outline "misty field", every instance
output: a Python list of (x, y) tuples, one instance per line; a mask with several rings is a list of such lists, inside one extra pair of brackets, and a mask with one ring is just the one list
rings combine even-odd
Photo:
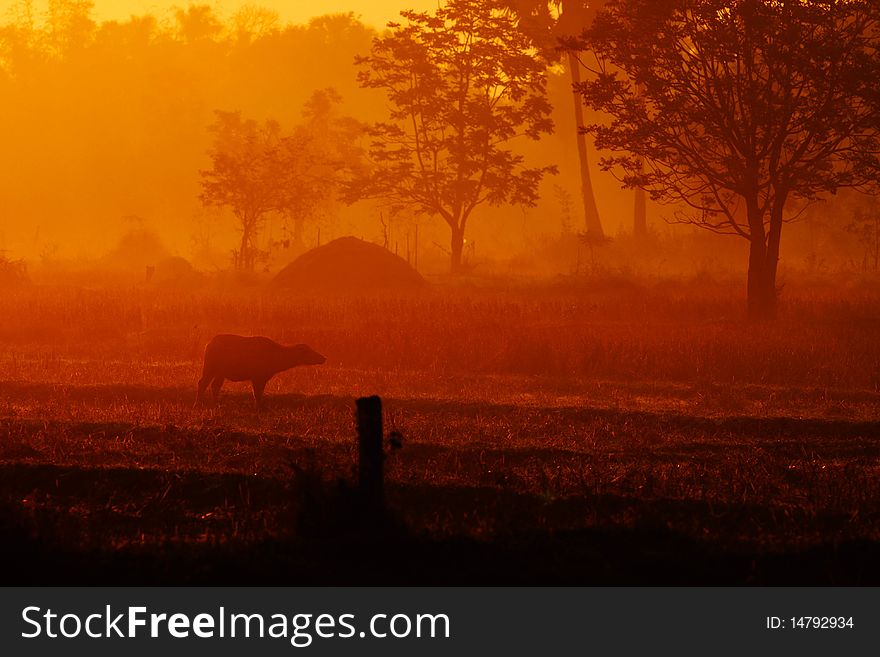
[[(0, 522), (8, 552), (25, 564), (10, 579), (23, 582), (206, 583), (587, 583), (865, 584), (880, 581), (880, 297), (872, 287), (787, 289), (777, 322), (746, 323), (740, 288), (721, 283), (608, 281), (549, 285), (445, 286), (414, 296), (324, 299), (263, 293), (42, 287), (7, 290), (0, 301)], [(325, 366), (293, 369), (269, 382), (266, 408), (257, 414), (247, 384), (226, 384), (219, 407), (193, 408), (204, 343), (219, 332), (265, 335), (284, 343), (306, 342), (328, 357)], [(394, 524), (381, 539), (364, 536), (346, 503), (356, 482), (355, 398), (375, 394), (383, 396), (386, 432), (400, 432), (404, 447), (387, 453), (387, 500)]]

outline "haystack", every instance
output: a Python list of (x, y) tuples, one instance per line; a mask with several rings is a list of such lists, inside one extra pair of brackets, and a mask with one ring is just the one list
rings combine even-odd
[(272, 282), (273, 287), (302, 292), (333, 293), (341, 294), (370, 292), (413, 291), (426, 287), (427, 283), (405, 260), (382, 247), (354, 237), (343, 237), (304, 253), (278, 273)]

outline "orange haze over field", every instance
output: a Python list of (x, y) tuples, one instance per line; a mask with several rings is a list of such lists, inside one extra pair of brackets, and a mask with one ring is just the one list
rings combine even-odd
[[(429, 10), (437, 5), (436, 0), (411, 0), (401, 3), (394, 0), (313, 0), (307, 3), (300, 0), (264, 0), (257, 2), (251, 2), (247, 0), (233, 0), (189, 3), (184, 0), (94, 0), (94, 15), (100, 21), (126, 21), (130, 16), (150, 14), (161, 16), (176, 7), (184, 7), (190, 4), (206, 4), (211, 6), (218, 15), (227, 16), (246, 6), (260, 6), (277, 12), (282, 21), (296, 24), (308, 22), (309, 18), (328, 14), (352, 12), (367, 24), (380, 27), (389, 21), (398, 18), (400, 9), (409, 8), (420, 10)], [(4, 11), (15, 3), (10, 0), (3, 0), (0, 4), (0, 8)], [(46, 1), (37, 0), (35, 6), (39, 12), (45, 7)]]
[[(647, 18), (644, 0), (545, 0), (0, 0), (0, 540), (6, 585), (497, 585), (880, 586), (880, 96), (880, 14), (875, 3), (667, 0)], [(558, 46), (588, 27), (569, 54)]]
[[(356, 56), (367, 56), (383, 25), (408, 8), (436, 12), (438, 0), (233, 0), (190, 3), (186, 0), (58, 0), (59, 26), (49, 27), (49, 0), (0, 0), (0, 125), (7, 126), (0, 161), (0, 253), (30, 261), (33, 272), (111, 257), (140, 275), (144, 264), (172, 255), (189, 259), (198, 270), (220, 270), (232, 264), (230, 254), (240, 241), (239, 226), (227, 203), (204, 204), (200, 198), (220, 113), (239, 113), (244, 123), (275, 121), (284, 135), (304, 127), (303, 111), (314, 93), (333, 87), (335, 118), (365, 124), (388, 119), (388, 102), (382, 90), (363, 87), (356, 78), (365, 68), (354, 64)], [(558, 173), (543, 175), (534, 204), (482, 204), (469, 219), (462, 257), (490, 270), (514, 271), (521, 275), (569, 273), (599, 268), (624, 268), (645, 273), (695, 273), (710, 264), (734, 275), (745, 269), (745, 243), (666, 224), (676, 209), (648, 202), (645, 224), (657, 238), (673, 240), (675, 252), (655, 248), (635, 258), (622, 238), (597, 250), (577, 237), (585, 226), (570, 73), (557, 61), (546, 72), (551, 125), (536, 142), (518, 137), (508, 145), (530, 168), (557, 167)], [(311, 212), (267, 216), (253, 237), (255, 247), (271, 254), (267, 268), (275, 272), (298, 252), (337, 237), (356, 236), (407, 256), (430, 274), (448, 270), (450, 230), (438, 213), (398, 215), (391, 221), (370, 198), (349, 205), (333, 194), (312, 191), (330, 202)], [(782, 247), (783, 266), (817, 267), (819, 249), (826, 266), (860, 266), (870, 245), (845, 227), (865, 201), (854, 197), (841, 204), (842, 220), (823, 225), (824, 210), (814, 212), (814, 221), (791, 226)], [(605, 233), (612, 237), (633, 232), (635, 195), (598, 164), (603, 155), (590, 147), (587, 159), (595, 201)], [(137, 259), (123, 256), (123, 240), (133, 237), (152, 240), (151, 245), (137, 244)], [(337, 135), (337, 143), (368, 147), (349, 122), (349, 133)], [(584, 123), (603, 119), (587, 110)], [(707, 259), (704, 244), (711, 244), (713, 255)], [(276, 247), (296, 242), (298, 249)]]

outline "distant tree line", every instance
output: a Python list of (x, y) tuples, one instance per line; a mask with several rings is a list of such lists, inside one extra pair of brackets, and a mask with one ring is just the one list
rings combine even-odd
[[(134, 16), (124, 21), (95, 21), (91, 2), (60, 0), (42, 3), (16, 0), (0, 9), (0, 123), (3, 127), (2, 164), (3, 230), (6, 238), (37, 253), (56, 248), (44, 240), (57, 239), (61, 253), (91, 253), (111, 248), (127, 215), (143, 216), (163, 235), (177, 240), (176, 247), (189, 243), (186, 231), (197, 231), (195, 217), (217, 223), (201, 253), (218, 252), (209, 260), (219, 262), (218, 246), (227, 241), (232, 229), (225, 212), (202, 211), (200, 173), (213, 167), (209, 152), (215, 148), (217, 111), (241, 115), (242, 123), (276, 121), (284, 133), (322, 133), (330, 152), (335, 138), (316, 123), (326, 119), (337, 129), (347, 107), (357, 106), (359, 121), (380, 117), (382, 99), (361, 94), (351, 65), (356, 54), (368, 51), (375, 32), (350, 15), (320, 16), (306, 25), (284, 25), (272, 11), (251, 7), (225, 17), (206, 4), (191, 5), (159, 15)], [(290, 240), (302, 239), (303, 222), (338, 211), (325, 200), (309, 214), (289, 218)], [(308, 109), (307, 103), (320, 98), (328, 107)], [(314, 95), (332, 84), (333, 90)]]
[[(202, 204), (230, 208), (242, 235), (234, 256), (237, 267), (251, 270), (262, 255), (257, 237), (267, 216), (278, 213), (294, 224), (295, 242), (323, 202), (372, 200), (396, 212), (438, 217), (449, 229), (451, 271), (461, 272), (468, 228), (482, 205), (535, 205), (541, 180), (557, 170), (552, 164), (534, 165), (524, 154), (523, 143), (544, 139), (554, 129), (547, 91), (547, 71), (564, 61), (572, 80), (586, 237), (604, 238), (589, 175), (588, 134), (603, 153), (600, 165), (628, 186), (672, 207), (672, 220), (744, 239), (748, 244), (748, 310), (753, 319), (774, 317), (779, 293), (777, 274), (783, 227), (810, 203), (846, 188), (876, 192), (880, 140), (880, 5), (870, 0), (448, 0), (432, 12), (405, 11), (379, 35), (346, 16), (318, 19), (308, 26), (282, 26), (273, 12), (249, 6), (223, 23), (206, 4), (179, 9), (164, 24), (150, 16), (96, 25), (90, 0), (50, 0), (42, 23), (29, 0), (16, 0), (0, 33), (0, 92), (23, 100), (3, 117), (30, 112), (38, 119), (66, 112), (78, 125), (107, 123), (85, 143), (59, 125), (17, 152), (35, 169), (40, 155), (88, 147), (117, 163), (96, 186), (113, 194), (113, 176), (131, 176), (131, 150), (150, 151), (134, 137), (147, 126), (167, 141), (202, 144), (200, 152), (171, 163), (161, 152), (149, 153), (168, 180), (200, 174)], [(864, 257), (877, 263), (874, 215), (855, 219), (851, 231), (872, 248)], [(340, 101), (359, 87), (372, 93), (368, 109), (346, 117)], [(636, 195), (634, 230), (644, 234), (644, 196)], [(201, 86), (210, 100), (178, 98)], [(84, 88), (73, 88), (59, 72), (77, 75)], [(328, 89), (322, 70), (332, 70), (333, 89)], [(154, 94), (138, 93), (145, 80)], [(101, 101), (116, 109), (105, 114)]]
[[(392, 23), (388, 34), (374, 39), (370, 55), (357, 58), (360, 85), (384, 91), (389, 102), (389, 121), (372, 123), (366, 165), (343, 186), (348, 200), (371, 198), (442, 218), (450, 227), (452, 272), (461, 271), (466, 225), (474, 210), (483, 203), (534, 205), (540, 179), (556, 167), (532, 168), (506, 144), (519, 136), (537, 140), (553, 129), (545, 89), (549, 32), (570, 55), (570, 68), (590, 73), (583, 81), (574, 73), (574, 89), (590, 107), (611, 119), (583, 127), (606, 154), (600, 166), (617, 174), (625, 185), (647, 191), (653, 200), (676, 204), (675, 220), (749, 241), (748, 307), (751, 318), (775, 317), (778, 296), (777, 273), (783, 224), (796, 218), (791, 201), (811, 201), (846, 187), (872, 189), (878, 181), (880, 142), (880, 8), (873, 2), (854, 0), (610, 0), (595, 16), (576, 3), (555, 3), (562, 29), (547, 19), (553, 3), (450, 0), (432, 13), (402, 12), (405, 23)], [(564, 36), (575, 31), (571, 16), (583, 23), (579, 37)], [(602, 236), (597, 217), (592, 234)], [(592, 217), (585, 192), (585, 215)]]

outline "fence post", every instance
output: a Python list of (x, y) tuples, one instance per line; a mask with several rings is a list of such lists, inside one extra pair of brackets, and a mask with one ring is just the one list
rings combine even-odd
[(383, 446), (383, 429), (381, 399), (377, 396), (357, 398), (357, 427), (359, 439), (359, 493), (366, 512), (378, 518), (384, 511)]

